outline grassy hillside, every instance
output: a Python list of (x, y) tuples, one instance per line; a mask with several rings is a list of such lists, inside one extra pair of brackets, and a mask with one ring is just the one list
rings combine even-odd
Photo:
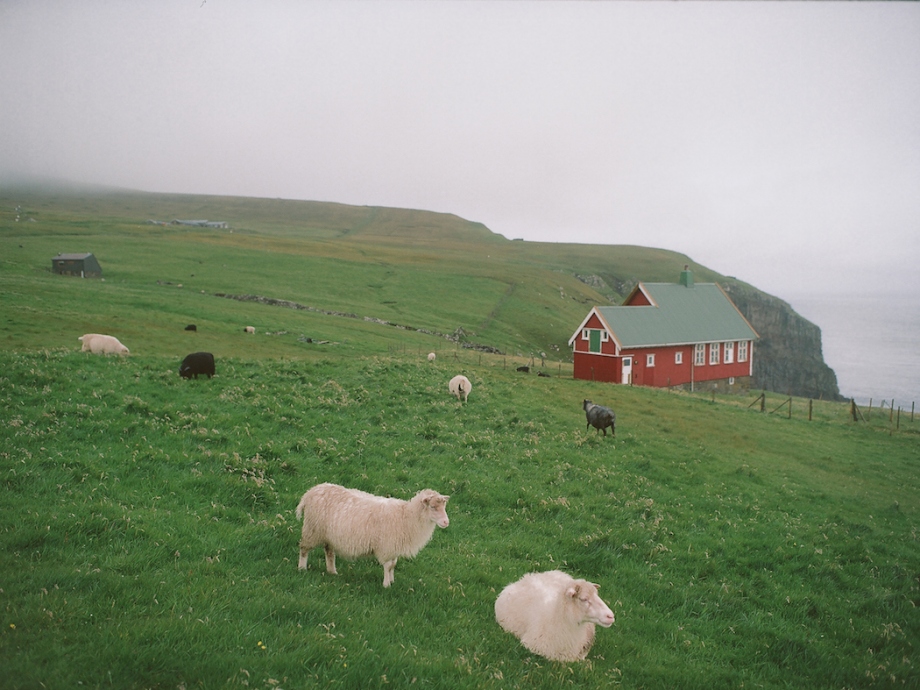
[[(245, 325), (254, 324), (262, 332), (288, 332), (266, 343), (245, 342), (261, 356), (305, 356), (298, 336), (335, 341), (363, 352), (384, 350), (396, 343), (418, 347), (417, 329), (450, 335), (461, 329), (466, 340), (524, 356), (543, 351), (560, 360), (571, 359), (566, 341), (591, 305), (622, 297), (619, 291), (632, 287), (615, 276), (640, 276), (647, 280), (673, 280), (689, 258), (657, 249), (513, 242), (489, 232), (484, 226), (444, 214), (396, 209), (365, 208), (313, 202), (129, 193), (58, 194), (0, 190), (0, 235), (9, 250), (3, 255), (0, 288), (10, 298), (0, 331), (0, 348), (11, 350), (74, 346), (76, 336), (88, 331), (114, 332), (136, 352), (181, 354), (188, 346), (176, 334), (187, 322), (197, 323), (201, 342), (227, 355), (245, 355), (232, 338)], [(359, 328), (357, 324), (280, 309), (232, 304), (213, 296), (218, 293), (283, 299), (326, 312), (339, 312), (410, 327), (398, 330), (391, 327)], [(79, 281), (50, 274), (50, 258), (58, 253), (92, 251), (102, 264), (105, 281)], [(148, 225), (147, 219), (170, 220), (175, 218), (225, 220), (232, 230)], [(711, 271), (695, 266), (700, 281), (718, 278)], [(576, 278), (592, 276), (592, 287)], [(429, 348), (444, 339), (428, 338)]]
[[(822, 404), (809, 423), (798, 406), (792, 419), (702, 397), (519, 374), (497, 357), (466, 351), (447, 351), (433, 363), (414, 353), (293, 358), (220, 358), (215, 379), (180, 380), (173, 357), (141, 353), (122, 360), (58, 349), (26, 354), (0, 353), (0, 471), (5, 508), (0, 513), (3, 687), (234, 688), (238, 687), (627, 688), (894, 688), (920, 685), (916, 661), (920, 518), (917, 427), (847, 423), (845, 406)], [(338, 577), (323, 572), (321, 549), (313, 550), (307, 572), (297, 571), (299, 525), (292, 512), (304, 490), (324, 480), (406, 499), (425, 486), (450, 494), (450, 522), (415, 559), (399, 561), (394, 586), (382, 589), (382, 569), (374, 560), (340, 561)], [(492, 608), (500, 588), (527, 572), (557, 568), (594, 580), (618, 618), (612, 629), (600, 629), (587, 662), (563, 665), (533, 656), (495, 624)], [(613, 406), (619, 415), (615, 439), (584, 430), (583, 397)], [(446, 382), (458, 370), (469, 375), (475, 388), (466, 406), (447, 395)]]

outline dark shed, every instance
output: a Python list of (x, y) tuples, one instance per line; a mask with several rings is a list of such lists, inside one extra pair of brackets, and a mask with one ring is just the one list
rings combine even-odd
[(52, 258), (52, 269), (54, 273), (65, 275), (71, 275), (83, 277), (102, 277), (102, 270), (100, 265), (92, 253), (62, 253)]

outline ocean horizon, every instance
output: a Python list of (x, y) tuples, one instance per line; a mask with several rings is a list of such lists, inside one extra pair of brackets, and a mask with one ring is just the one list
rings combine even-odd
[(863, 293), (797, 295), (784, 298), (795, 311), (821, 329), (824, 361), (836, 374), (841, 395), (855, 400), (858, 405), (878, 407), (882, 403), (909, 411), (914, 404), (920, 413), (920, 359), (917, 349), (920, 338), (920, 297), (915, 293)]

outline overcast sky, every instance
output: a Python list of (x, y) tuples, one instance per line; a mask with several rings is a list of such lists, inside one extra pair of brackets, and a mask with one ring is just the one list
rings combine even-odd
[(920, 2), (411, 2), (189, 1), (0, 0), (0, 181), (20, 176), (46, 176), (151, 191), (275, 197), (424, 209), (457, 214), (512, 239), (654, 246), (678, 251), (711, 268), (783, 297), (844, 287), (915, 288), (920, 258)]

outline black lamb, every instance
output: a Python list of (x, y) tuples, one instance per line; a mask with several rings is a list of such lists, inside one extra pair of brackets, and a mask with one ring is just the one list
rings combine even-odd
[(599, 431), (603, 430), (604, 435), (606, 438), (606, 428), (610, 427), (615, 437), (615, 428), (616, 414), (610, 409), (593, 403), (589, 400), (585, 399), (583, 402), (583, 408), (585, 411), (587, 420), (586, 429), (592, 426)]
[(179, 369), (179, 375), (183, 378), (189, 379), (194, 378), (198, 378), (199, 374), (205, 375), (210, 379), (215, 373), (215, 363), (213, 354), (209, 352), (196, 352), (186, 356), (182, 362)]

